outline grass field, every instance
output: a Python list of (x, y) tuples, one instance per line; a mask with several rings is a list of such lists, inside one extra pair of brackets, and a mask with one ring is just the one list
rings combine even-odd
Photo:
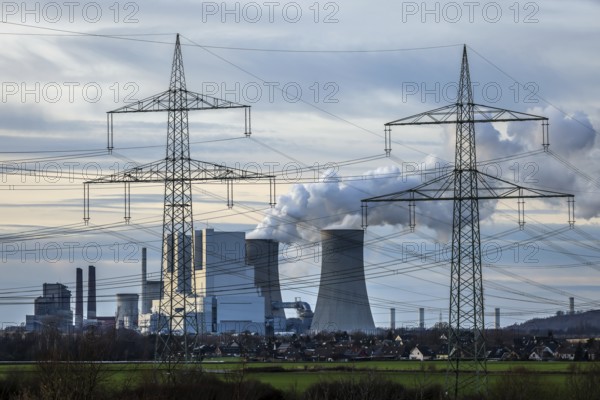
[[(240, 361), (210, 360), (199, 365), (206, 372), (217, 374), (226, 380), (243, 379), (253, 379), (270, 384), (278, 389), (302, 392), (314, 383), (339, 380), (358, 380), (375, 375), (404, 385), (408, 387), (416, 387), (434, 384), (445, 385), (447, 364), (445, 361), (382, 361), (346, 362), (252, 362), (244, 363)], [(529, 375), (542, 382), (552, 382), (559, 385), (566, 380), (574, 363), (570, 362), (488, 362), (488, 379), (491, 384), (512, 371), (525, 369), (530, 371)], [(135, 385), (143, 383), (155, 366), (151, 363), (106, 363), (102, 368), (106, 381), (110, 386)], [(0, 377), (5, 377), (11, 374), (26, 374), (36, 372), (36, 364), (0, 364)]]

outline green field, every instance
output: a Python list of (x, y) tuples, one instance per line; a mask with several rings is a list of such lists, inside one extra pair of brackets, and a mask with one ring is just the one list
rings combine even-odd
[[(226, 380), (257, 380), (270, 384), (278, 389), (302, 392), (312, 384), (325, 381), (354, 380), (368, 379), (373, 376), (388, 379), (412, 388), (435, 384), (445, 385), (447, 363), (443, 361), (376, 361), (350, 362), (252, 362), (214, 360), (188, 366), (184, 368), (200, 368), (205, 372), (215, 374)], [(488, 362), (488, 382), (492, 384), (516, 369), (521, 371), (515, 375), (523, 374), (522, 368), (530, 371), (529, 375), (542, 383), (551, 382), (561, 385), (571, 373), (571, 370), (576, 363), (570, 362)], [(106, 383), (111, 387), (142, 384), (154, 367), (153, 363), (105, 363), (101, 367)], [(0, 378), (15, 374), (19, 375), (33, 373), (37, 371), (35, 362), (26, 364), (0, 364)]]

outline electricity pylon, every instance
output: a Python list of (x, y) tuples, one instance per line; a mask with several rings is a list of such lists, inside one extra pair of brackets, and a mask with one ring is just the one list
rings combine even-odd
[(480, 239), (479, 200), (517, 198), (518, 202), (518, 218), (521, 229), (524, 225), (524, 198), (568, 197), (570, 227), (574, 225), (574, 195), (524, 187), (476, 170), (475, 123), (487, 123), (505, 121), (542, 121), (544, 151), (548, 149), (548, 118), (474, 103), (466, 48), (466, 44), (463, 49), (461, 69), (456, 103), (385, 124), (385, 150), (388, 156), (391, 150), (391, 126), (438, 124), (456, 124), (456, 141), (454, 170), (430, 181), (411, 189), (362, 200), (363, 218), (363, 227), (367, 227), (367, 205), (371, 202), (408, 202), (410, 229), (415, 229), (415, 203), (419, 201), (453, 200), (453, 215), (449, 317), (447, 390), (450, 397), (457, 398), (459, 393), (481, 392), (486, 390), (487, 375), (484, 330), (484, 307)]
[(164, 159), (127, 170), (95, 179), (84, 183), (84, 222), (89, 222), (89, 188), (91, 184), (125, 183), (125, 222), (130, 221), (130, 183), (164, 182), (164, 202), (161, 274), (163, 285), (163, 293), (160, 302), (157, 330), (156, 361), (167, 362), (192, 361), (198, 335), (203, 327), (199, 317), (201, 310), (198, 304), (198, 293), (195, 282), (195, 270), (194, 237), (191, 188), (194, 182), (219, 181), (227, 183), (227, 205), (233, 207), (233, 181), (256, 181), (268, 179), (271, 193), (270, 204), (274, 205), (275, 187), (275, 177), (196, 160), (190, 159), (188, 120), (188, 111), (243, 108), (245, 112), (245, 135), (250, 136), (250, 107), (245, 105), (188, 91), (186, 87), (180, 41), (177, 34), (169, 89), (156, 95), (108, 112), (107, 117), (109, 151), (113, 150), (113, 115), (120, 113), (153, 112), (168, 112), (168, 121), (166, 155)]

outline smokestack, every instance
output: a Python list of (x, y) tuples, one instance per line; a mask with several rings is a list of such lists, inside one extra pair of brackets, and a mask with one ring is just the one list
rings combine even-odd
[(391, 330), (395, 330), (396, 328), (396, 312), (395, 308), (391, 308), (390, 311), (390, 317), (391, 321), (390, 326)]
[(283, 307), (274, 308), (271, 303), (275, 302), (282, 303), (279, 279), (278, 268), (278, 242), (273, 240), (253, 239), (246, 239), (245, 245), (246, 264), (254, 266), (254, 283), (256, 287), (260, 289), (260, 293), (265, 299), (265, 318), (273, 318), (273, 323), (275, 330), (285, 330), (286, 319)]
[(83, 273), (82, 268), (76, 268), (76, 290), (75, 313), (75, 329), (81, 329), (83, 325)]
[(88, 268), (88, 290), (87, 313), (87, 320), (96, 320), (96, 280), (95, 267), (91, 265)]
[(495, 308), (495, 329), (500, 329), (500, 308)]
[(569, 314), (574, 316), (575, 312), (574, 297), (569, 297)]
[(322, 265), (319, 290), (311, 330), (318, 331), (373, 331), (375, 328), (367, 294), (364, 271), (363, 254), (363, 246), (364, 230), (321, 230), (322, 246)]
[(147, 314), (151, 312), (151, 300), (148, 296), (147, 269), (147, 248), (143, 247), (142, 250), (142, 274), (141, 287), (142, 301), (141, 310), (142, 314)]
[(419, 327), (420, 329), (424, 329), (425, 328), (424, 313), (424, 308), (419, 308)]

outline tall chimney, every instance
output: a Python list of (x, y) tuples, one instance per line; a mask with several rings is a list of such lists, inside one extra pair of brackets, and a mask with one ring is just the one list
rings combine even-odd
[(575, 314), (574, 297), (569, 297), (569, 313), (570, 315), (574, 315)]
[(151, 312), (151, 300), (148, 296), (147, 283), (147, 248), (143, 247), (142, 250), (142, 268), (141, 291), (141, 308), (142, 314), (147, 314)]
[(424, 317), (424, 313), (425, 309), (423, 308), (419, 308), (419, 327), (420, 329), (424, 329), (425, 327)]
[(95, 266), (90, 265), (88, 269), (88, 291), (87, 314), (87, 320), (96, 320), (96, 281)]
[(395, 330), (396, 328), (396, 310), (395, 308), (391, 308), (390, 311), (390, 316), (391, 322), (390, 326), (391, 330)]
[(495, 308), (495, 329), (500, 329), (500, 308)]
[(336, 230), (321, 230), (322, 246), (322, 264), (319, 291), (311, 328), (314, 331), (355, 331), (372, 332), (375, 328), (366, 288), (363, 257), (363, 242), (364, 230), (336, 229)]
[(75, 329), (81, 329), (83, 325), (83, 273), (82, 268), (76, 268), (76, 289), (75, 312)]

